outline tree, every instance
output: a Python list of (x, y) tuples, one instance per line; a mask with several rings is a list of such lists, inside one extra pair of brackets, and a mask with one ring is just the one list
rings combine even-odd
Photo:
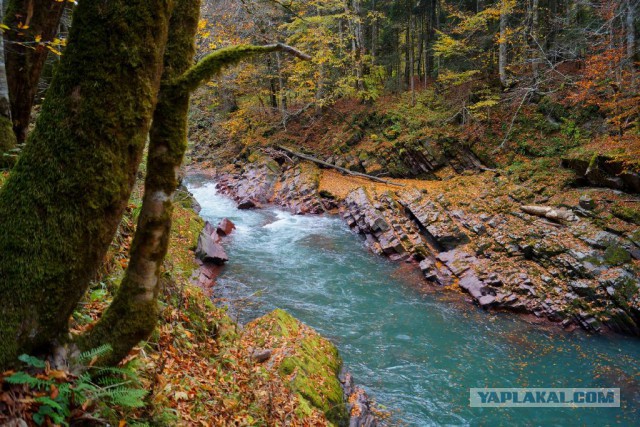
[(508, 83), (506, 70), (507, 64), (507, 23), (509, 12), (508, 2), (505, 0), (501, 0), (500, 8), (499, 27), (499, 76), (502, 87), (507, 87)]
[(112, 0), (108, 2), (81, 2), (75, 12), (67, 49), (48, 92), (35, 128), (14, 170), (0, 193), (0, 293), (2, 300), (0, 313), (0, 368), (13, 363), (20, 352), (33, 353), (46, 350), (56, 342), (64, 341), (69, 317), (101, 262), (115, 232), (129, 197), (146, 140), (158, 90), (171, 3), (163, 0)]
[(40, 78), (47, 56), (51, 50), (55, 50), (54, 41), (67, 0), (8, 0), (7, 10), (4, 22), (7, 27), (4, 40), (8, 43), (6, 51), (6, 59), (13, 126), (18, 143), (24, 143), (26, 139), (31, 113)]
[[(190, 92), (219, 72), (223, 66), (233, 64), (249, 56), (265, 52), (284, 51), (307, 57), (285, 45), (250, 46), (246, 45), (216, 51), (189, 69), (194, 54), (193, 39), (197, 27), (199, 4), (197, 0), (179, 0), (174, 12), (161, 0), (139, 0), (134, 2), (114, 1), (107, 7), (83, 2), (75, 13), (69, 47), (49, 91), (35, 129), (18, 164), (0, 193), (0, 249), (3, 254), (0, 264), (1, 324), (0, 368), (10, 365), (20, 352), (49, 352), (54, 345), (63, 348), (67, 340), (67, 321), (102, 260), (129, 198), (153, 113), (154, 120), (149, 151), (149, 167), (142, 210), (132, 248), (130, 265), (113, 304), (89, 335), (78, 340), (80, 347), (91, 348), (108, 342), (115, 349), (107, 361), (116, 363), (138, 342), (153, 330), (157, 315), (158, 276), (167, 248), (171, 219), (171, 197), (177, 186), (176, 174), (186, 148), (186, 120)], [(166, 43), (171, 15), (171, 40)]]
[[(4, 49), (4, 40), (0, 36), (0, 167), (10, 164), (9, 158), (6, 152), (16, 146), (16, 138), (12, 128), (9, 94), (9, 89), (7, 79), (5, 58)], [(0, 22), (2, 22), (1, 16), (4, 10), (4, 1), (0, 1)]]

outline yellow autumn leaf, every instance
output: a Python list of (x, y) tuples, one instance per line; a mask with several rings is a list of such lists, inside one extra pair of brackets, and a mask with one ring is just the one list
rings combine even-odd
[(62, 54), (62, 52), (56, 49), (49, 45), (47, 45), (47, 49), (54, 53), (55, 54), (61, 56)]
[(176, 392), (174, 395), (176, 401), (187, 400), (189, 399), (188, 395), (186, 392), (178, 391), (180, 392)]

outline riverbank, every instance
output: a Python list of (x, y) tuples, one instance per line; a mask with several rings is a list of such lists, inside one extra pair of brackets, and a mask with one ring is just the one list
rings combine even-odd
[[(349, 403), (341, 382), (342, 360), (333, 344), (283, 310), (276, 310), (242, 326), (228, 316), (225, 308), (213, 305), (207, 289), (200, 288), (196, 279), (205, 265), (197, 261), (194, 251), (205, 224), (193, 210), (193, 198), (182, 189), (176, 197), (171, 243), (167, 258), (161, 317), (157, 333), (129, 358), (138, 365), (144, 388), (151, 391), (147, 398), (149, 406), (135, 416), (154, 425), (303, 425), (336, 426), (349, 424), (350, 409), (358, 406)], [(90, 312), (96, 314), (109, 303), (107, 297), (94, 302)], [(111, 272), (109, 277), (118, 277), (118, 272)]]
[[(566, 329), (579, 328), (592, 332), (613, 331), (633, 335), (640, 335), (640, 300), (638, 296), (640, 245), (639, 230), (633, 215), (619, 215), (620, 211), (634, 213), (634, 195), (604, 188), (572, 188), (567, 186), (573, 178), (573, 171), (559, 168), (547, 171), (546, 175), (534, 174), (524, 181), (505, 171), (479, 171), (441, 176), (436, 180), (394, 179), (395, 185), (377, 183), (360, 177), (344, 176), (330, 169), (321, 169), (312, 163), (269, 149), (257, 148), (230, 166), (209, 172), (215, 179), (221, 192), (232, 197), (245, 209), (273, 203), (296, 214), (339, 213), (354, 231), (363, 235), (371, 251), (394, 260), (413, 264), (423, 272), (426, 282), (445, 292), (460, 292), (477, 305), (488, 310), (508, 311), (535, 317)], [(531, 214), (531, 205), (559, 212), (560, 217)]]
[[(563, 425), (572, 423), (582, 425), (623, 422), (637, 418), (638, 378), (637, 362), (640, 341), (613, 336), (599, 336), (563, 330), (554, 325), (521, 321), (520, 317), (504, 313), (488, 314), (465, 301), (465, 293), (442, 290), (441, 286), (428, 285), (415, 265), (378, 256), (366, 248), (364, 239), (357, 237), (337, 215), (296, 215), (272, 205), (265, 205), (260, 209), (237, 209), (238, 203), (218, 191), (211, 179), (191, 177), (189, 187), (202, 207), (201, 215), (213, 224), (227, 217), (238, 227), (225, 247), (229, 260), (214, 289), (220, 303), (239, 302), (233, 315), (245, 323), (281, 307), (332, 341), (359, 385), (391, 414), (390, 425), (536, 424)], [(624, 385), (623, 409), (593, 411), (504, 409), (492, 411), (469, 408), (469, 387), (550, 387), (564, 384), (597, 387)]]
[[(90, 420), (103, 424), (168, 426), (285, 425), (343, 426), (349, 425), (376, 426), (376, 421), (365, 410), (369, 402), (359, 399), (362, 392), (342, 370), (342, 360), (333, 344), (283, 310), (275, 310), (244, 325), (238, 324), (228, 316), (226, 309), (213, 305), (207, 290), (199, 287), (197, 279), (204, 265), (196, 261), (195, 250), (205, 223), (194, 210), (193, 197), (182, 188), (175, 197), (170, 244), (161, 276), (162, 284), (158, 325), (153, 335), (134, 349), (122, 364), (129, 376), (119, 380), (128, 386), (125, 392), (141, 396), (138, 404), (122, 403), (97, 384), (98, 396), (77, 408), (69, 401), (67, 409), (56, 405), (59, 411), (68, 410), (68, 421)], [(112, 301), (125, 271), (142, 197), (142, 179), (140, 179), (98, 276), (71, 319), (71, 333), (80, 334), (92, 327)], [(12, 372), (0, 373), (0, 424), (11, 421), (23, 425), (35, 425), (36, 416), (52, 404), (39, 389), (5, 383), (4, 378)], [(52, 381), (59, 388), (77, 386), (78, 377), (69, 372), (51, 370), (31, 373), (44, 381)], [(0, 187), (7, 174), (0, 172)]]

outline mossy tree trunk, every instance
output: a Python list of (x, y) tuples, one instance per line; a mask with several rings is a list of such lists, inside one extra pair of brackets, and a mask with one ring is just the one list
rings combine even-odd
[[(67, 0), (8, 0), (6, 18), (2, 21), (10, 28), (5, 33), (7, 70), (11, 103), (11, 114), (13, 121), (13, 127), (18, 143), (25, 143), (32, 108), (38, 88), (39, 79), (49, 51), (45, 45), (55, 38), (64, 9), (67, 4)], [(37, 36), (41, 43), (34, 43)]]
[(51, 85), (36, 125), (18, 162), (0, 194), (0, 369), (11, 366), (19, 354), (46, 351), (58, 340), (66, 338), (69, 318), (103, 259), (128, 201), (147, 137), (159, 87), (171, 5), (169, 0), (110, 0), (106, 1), (81, 1), (75, 11), (68, 46)]
[(160, 270), (168, 248), (171, 225), (172, 205), (171, 200), (178, 185), (177, 173), (187, 147), (187, 117), (189, 102), (189, 91), (179, 90), (172, 86), (173, 81), (187, 71), (192, 64), (195, 53), (194, 41), (199, 17), (200, 0), (178, 0), (170, 21), (169, 35), (165, 55), (161, 87), (150, 133), (147, 168), (143, 202), (131, 248), (129, 264), (115, 299), (92, 330), (79, 340), (80, 348), (85, 351), (108, 343), (114, 349), (100, 362), (114, 365), (124, 358), (133, 347), (148, 337), (155, 327), (158, 316), (157, 298), (160, 290)]
[(201, 84), (207, 81), (224, 68), (252, 55), (277, 51), (286, 51), (305, 59), (310, 58), (288, 46), (278, 44), (263, 46), (245, 45), (219, 50), (204, 58), (199, 64), (189, 69), (195, 53), (194, 42), (199, 15), (200, 0), (180, 0), (171, 19), (169, 38), (165, 55), (165, 69), (151, 129), (143, 203), (131, 249), (129, 264), (115, 298), (96, 325), (86, 336), (80, 337), (79, 346), (81, 350), (88, 350), (108, 343), (113, 350), (100, 363), (115, 364), (124, 358), (133, 347), (151, 334), (157, 322), (158, 314), (157, 298), (160, 291), (160, 273), (168, 247), (171, 227), (172, 199), (178, 185), (177, 173), (181, 165), (187, 146), (187, 122), (190, 94)]

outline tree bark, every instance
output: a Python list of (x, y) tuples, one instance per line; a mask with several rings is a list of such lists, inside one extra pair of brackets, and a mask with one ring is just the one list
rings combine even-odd
[(534, 81), (536, 84), (539, 80), (539, 65), (541, 52), (539, 50), (539, 46), (540, 44), (538, 39), (539, 23), (539, 0), (533, 0), (532, 3), (531, 15), (532, 19), (531, 20), (531, 32), (530, 36), (533, 40), (533, 43), (531, 44), (531, 48), (533, 52), (532, 59), (532, 70)]
[[(16, 138), (12, 128), (9, 93), (6, 70), (4, 44), (4, 39), (0, 36), (0, 167), (9, 166), (13, 164), (12, 157), (7, 157), (6, 152), (10, 150), (16, 146)], [(4, 10), (4, 1), (0, 0), (0, 23), (2, 21)]]
[(627, 47), (626, 45), (627, 53), (627, 58), (633, 62), (635, 58), (636, 43), (635, 38), (635, 13), (634, 6), (631, 0), (627, 0), (626, 4), (627, 8), (626, 19), (626, 31)]
[[(9, 42), (6, 49), (6, 58), (13, 127), (18, 143), (25, 143), (32, 109), (38, 87), (39, 79), (49, 51), (44, 44), (52, 41), (57, 34), (59, 23), (67, 1), (49, 0), (9, 0), (7, 11), (4, 22), (11, 29), (5, 32), (5, 41)], [(40, 36), (40, 43), (33, 44), (36, 36)]]
[(178, 0), (170, 21), (169, 36), (164, 57), (164, 69), (161, 86), (150, 132), (147, 169), (142, 207), (131, 248), (129, 264), (114, 300), (92, 330), (78, 342), (81, 350), (86, 351), (108, 343), (113, 350), (100, 361), (105, 364), (116, 364), (125, 357), (132, 348), (151, 334), (156, 324), (159, 312), (157, 300), (160, 289), (160, 271), (168, 249), (172, 220), (172, 199), (178, 184), (177, 172), (182, 162), (187, 146), (187, 120), (190, 92), (172, 86), (173, 82), (190, 68), (195, 54), (194, 42), (199, 18), (200, 0)]
[(499, 39), (499, 76), (500, 82), (503, 88), (508, 86), (506, 69), (507, 63), (507, 19), (508, 15), (506, 3), (506, 0), (501, 0), (500, 14), (499, 23), (500, 28)]
[(159, 87), (171, 3), (164, 0), (110, 0), (109, 2), (81, 1), (75, 12), (67, 49), (50, 87), (35, 129), (10, 177), (0, 192), (0, 332), (0, 369), (13, 364), (20, 353), (32, 354), (47, 351), (57, 340), (66, 339), (69, 318), (101, 263), (117, 228), (129, 198), (147, 137)]

